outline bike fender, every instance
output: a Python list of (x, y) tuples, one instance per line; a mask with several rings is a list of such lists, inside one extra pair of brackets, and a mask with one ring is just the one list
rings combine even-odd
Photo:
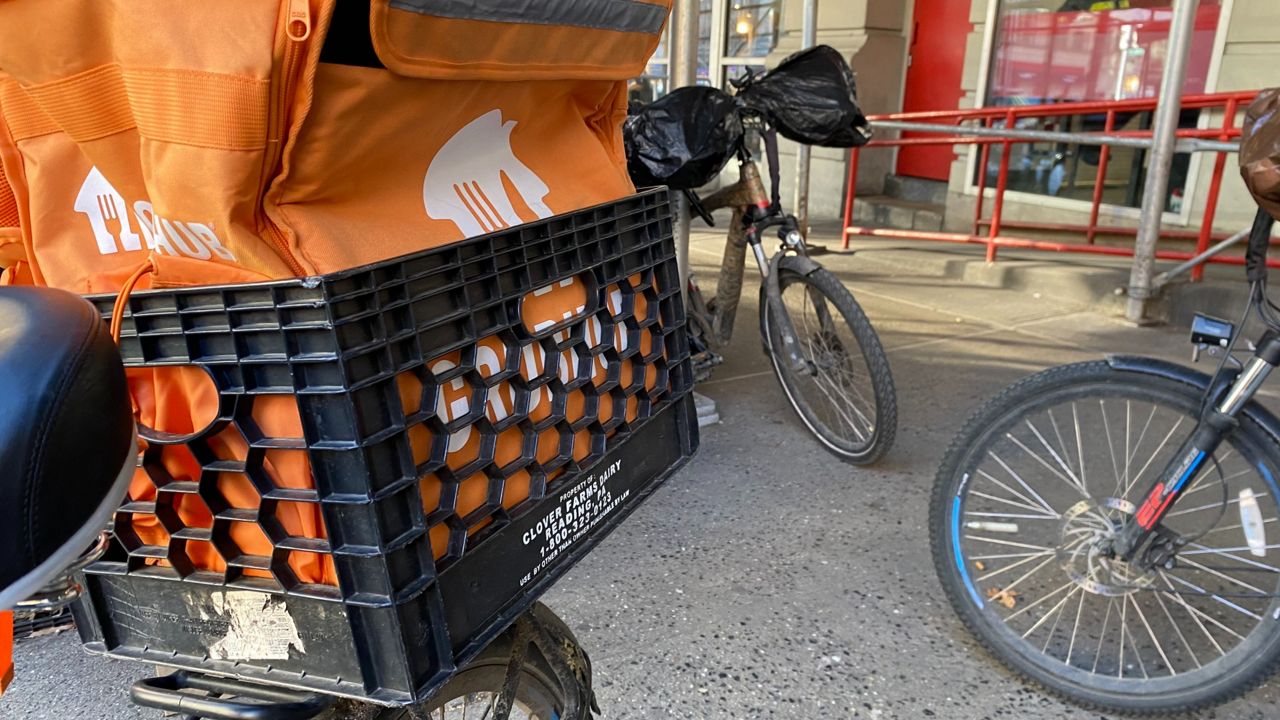
[(789, 315), (784, 312), (774, 313), (772, 309), (782, 307), (782, 301), (779, 277), (779, 268), (790, 258), (776, 254), (770, 262), (769, 271), (763, 282), (764, 292), (766, 300), (766, 307), (761, 308), (762, 326), (764, 314), (768, 312), (778, 325), (778, 330), (784, 349), (783, 356), (789, 368), (796, 373), (807, 370), (808, 364), (801, 352), (795, 330)]
[[(1125, 372), (1132, 372), (1154, 376), (1188, 385), (1200, 392), (1204, 392), (1212, 381), (1212, 376), (1186, 366), (1149, 357), (1122, 355), (1111, 355), (1106, 358), (1106, 362), (1114, 369)], [(1280, 420), (1268, 410), (1255, 401), (1250, 401), (1243, 410), (1246, 415), (1274, 437), (1280, 440)]]
[(780, 259), (779, 266), (802, 275), (807, 276), (812, 274), (821, 268), (821, 265), (808, 257), (799, 255), (785, 255)]

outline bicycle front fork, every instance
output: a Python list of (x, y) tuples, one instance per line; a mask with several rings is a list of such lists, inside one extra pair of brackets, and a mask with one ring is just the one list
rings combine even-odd
[[(776, 331), (781, 342), (781, 358), (793, 373), (811, 373), (812, 369), (801, 349), (800, 342), (790, 316), (783, 303), (778, 270), (787, 248), (803, 254), (804, 250), (803, 239), (798, 230), (796, 219), (790, 215), (781, 215), (753, 223), (747, 227), (745, 239), (752, 251), (759, 267), (765, 292), (766, 306), (759, 309), (761, 313), (767, 313), (772, 325), (776, 326)], [(763, 248), (762, 231), (771, 227), (779, 227), (779, 237), (785, 244), (783, 250), (775, 254), (772, 260), (768, 258)], [(778, 352), (777, 348), (770, 348), (770, 352)], [(771, 341), (765, 338), (766, 345)]]
[(1280, 360), (1280, 335), (1268, 330), (1262, 338), (1254, 355), (1216, 403), (1207, 406), (1198, 425), (1144, 495), (1142, 501), (1116, 537), (1113, 546), (1114, 554), (1131, 563), (1137, 559), (1140, 565), (1148, 568), (1162, 565), (1170, 561), (1177, 550), (1175, 534), (1159, 532), (1158, 526), (1182, 493), (1193, 484), (1223, 440), (1237, 425), (1237, 415), (1253, 397)]

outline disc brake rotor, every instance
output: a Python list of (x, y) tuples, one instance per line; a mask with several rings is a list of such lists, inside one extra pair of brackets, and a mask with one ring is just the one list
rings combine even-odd
[(1157, 579), (1154, 572), (1141, 570), (1129, 563), (1114, 557), (1107, 549), (1127, 518), (1137, 512), (1134, 504), (1121, 498), (1109, 497), (1099, 500), (1082, 500), (1064, 512), (1060, 540), (1056, 553), (1057, 561), (1069, 578), (1087, 592), (1104, 596), (1116, 597), (1131, 594), (1147, 588)]

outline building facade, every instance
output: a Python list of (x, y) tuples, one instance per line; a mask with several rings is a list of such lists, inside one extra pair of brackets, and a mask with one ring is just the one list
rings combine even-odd
[[(841, 50), (856, 71), (860, 98), (867, 113), (1026, 105), (1154, 97), (1159, 90), (1173, 0), (818, 0), (818, 41)], [(1280, 3), (1275, 0), (1199, 0), (1184, 92), (1188, 94), (1248, 90), (1280, 85)], [(802, 0), (695, 0), (700, 6), (699, 83), (722, 86), (745, 70), (770, 67), (800, 47)], [(1010, 156), (1009, 190), (1004, 213), (1008, 220), (1084, 223), (1097, 178), (1098, 148), (1056, 143), (1015, 144)], [(986, 169), (978, 168), (979, 154), (972, 146), (882, 148), (863, 151), (858, 176), (859, 196), (880, 195), (892, 174), (946, 183), (946, 225), (953, 230), (970, 227), (979, 173), (986, 171), (993, 186), (1000, 150), (994, 146)], [(1102, 223), (1122, 225), (1137, 222), (1146, 158), (1145, 151), (1116, 148), (1111, 154), (1103, 192)], [(1171, 176), (1164, 223), (1171, 227), (1198, 227), (1210, 183), (1213, 155), (1177, 156)], [(816, 221), (836, 219), (841, 214), (847, 171), (847, 151), (814, 148), (810, 186), (810, 216)], [(1244, 227), (1253, 213), (1248, 198), (1232, 167), (1223, 183), (1216, 226), (1228, 232)], [(1102, 130), (1104, 114), (1030, 120), (1018, 127), (1087, 132)], [(666, 90), (667, 47), (664, 42), (637, 91), (655, 96)], [(1218, 127), (1222, 119), (1209, 112), (1191, 111), (1181, 117), (1182, 127)], [(1149, 129), (1150, 112), (1116, 116), (1116, 130)], [(783, 198), (789, 198), (795, 148), (783, 144)]]

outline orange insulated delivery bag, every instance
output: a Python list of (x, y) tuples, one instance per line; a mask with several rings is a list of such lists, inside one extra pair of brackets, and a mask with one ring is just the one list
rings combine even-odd
[[(325, 274), (496, 231), (630, 195), (620, 128), (626, 109), (625, 79), (641, 74), (661, 35), (672, 0), (279, 0), (225, 0), (175, 3), (170, 0), (5, 0), (0, 3), (0, 259), (5, 283), (48, 285), (83, 294), (240, 283)], [(138, 423), (154, 431), (190, 435), (218, 414), (218, 393), (200, 368), (130, 368), (130, 382)], [(524, 305), (526, 325), (561, 323), (587, 306), (584, 282), (564, 281), (531, 294)], [(266, 437), (302, 436), (297, 406), (287, 394), (255, 399), (252, 418)], [(264, 465), (277, 487), (312, 487), (307, 454), (269, 449)], [(325, 537), (315, 504), (281, 502), (274, 513), (290, 535)], [(201, 465), (183, 445), (166, 445), (155, 455), (168, 480), (201, 481)], [(331, 558), (299, 552), (288, 562), (303, 582), (336, 584)], [(232, 506), (252, 507), (258, 496), (241, 475), (213, 479)], [(154, 515), (133, 514), (132, 530), (145, 544), (165, 545), (168, 532)], [(198, 567), (221, 572), (225, 560), (211, 544), (190, 541), (185, 552)], [(173, 506), (186, 527), (209, 526), (210, 510), (194, 496)], [(208, 439), (214, 452), (243, 457), (248, 443), (236, 432)], [(268, 542), (251, 522), (233, 527), (233, 539), (248, 552)], [(157, 472), (139, 469), (129, 500), (154, 499)], [(465, 466), (473, 440), (448, 437), (449, 466)], [(467, 410), (465, 392), (453, 398), (447, 383), (436, 404), (442, 414)], [(463, 478), (457, 507), (484, 502), (483, 478), (471, 489)], [(504, 351), (497, 339), (479, 343), (476, 363)], [(402, 384), (406, 407), (419, 401), (420, 388), (407, 376)], [(423, 478), (423, 499), (439, 495), (439, 479)], [(523, 361), (535, 375), (547, 358), (531, 352)], [(430, 453), (433, 437), (417, 439), (414, 452)], [(499, 439), (498, 455), (521, 452), (518, 436), (513, 451)], [(445, 368), (460, 359), (443, 356), (433, 364)], [(438, 557), (447, 538), (431, 535)], [(600, 414), (635, 411), (601, 406)]]

